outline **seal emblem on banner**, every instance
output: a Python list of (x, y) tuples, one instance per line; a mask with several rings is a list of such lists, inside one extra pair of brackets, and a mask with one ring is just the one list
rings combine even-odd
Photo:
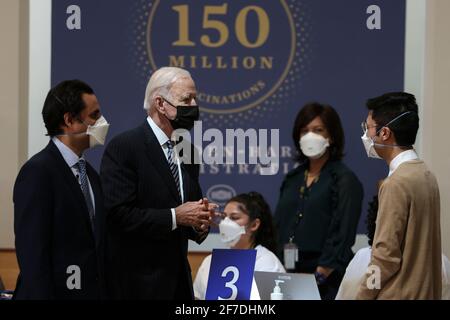
[(221, 207), (225, 206), (225, 205), (232, 197), (236, 196), (236, 192), (234, 188), (229, 185), (223, 184), (212, 185), (207, 191), (206, 195), (208, 199), (217, 204)]

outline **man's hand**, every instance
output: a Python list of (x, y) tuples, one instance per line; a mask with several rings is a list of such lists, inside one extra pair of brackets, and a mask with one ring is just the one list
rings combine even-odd
[(204, 198), (201, 200), (204, 206), (204, 210), (209, 211), (211, 219), (212, 218), (215, 216), (215, 211), (219, 206), (217, 204), (213, 203), (209, 203), (209, 200), (206, 198)]
[(187, 226), (194, 227), (198, 231), (202, 232), (207, 230), (209, 227), (211, 222), (211, 218), (217, 205), (213, 204), (209, 204), (208, 200), (205, 198), (195, 202), (187, 202), (175, 208), (176, 221), (177, 225), (182, 226)]
[[(213, 203), (209, 203), (209, 201), (207, 198), (203, 198), (202, 202), (204, 206), (204, 210), (205, 210), (209, 211), (210, 218), (209, 216), (210, 226), (213, 220), (216, 214), (215, 211), (219, 206), (218, 205)], [(200, 229), (195, 228), (196, 231), (198, 232), (202, 232), (206, 231), (209, 227), (209, 226), (201, 226)]]

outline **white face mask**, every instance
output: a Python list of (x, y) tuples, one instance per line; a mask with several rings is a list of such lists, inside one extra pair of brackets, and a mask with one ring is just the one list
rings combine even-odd
[(87, 132), (86, 130), (86, 135), (90, 136), (89, 144), (90, 148), (91, 148), (98, 145), (104, 145), (107, 133), (110, 125), (102, 115), (94, 124), (95, 125), (88, 125)]
[(85, 135), (89, 135), (89, 148), (92, 148), (98, 145), (104, 145), (107, 133), (110, 125), (102, 115), (93, 125), (88, 125), (81, 120), (80, 121), (87, 126), (87, 131), (78, 133), (61, 134), (57, 136), (66, 136)]
[(227, 246), (232, 247), (237, 244), (240, 239), (241, 235), (246, 233), (245, 228), (244, 226), (241, 226), (227, 217), (225, 219), (221, 221), (219, 225), (220, 235), (222, 242), (224, 242)]
[(301, 150), (306, 157), (313, 159), (317, 159), (323, 156), (330, 144), (328, 140), (321, 135), (311, 132), (310, 132), (303, 136), (302, 136), (299, 142)]
[(378, 154), (374, 147), (375, 145), (375, 144), (372, 137), (371, 139), (368, 135), (368, 131), (366, 130), (365, 134), (361, 137), (363, 143), (367, 154), (369, 158), (380, 159), (382, 159)]

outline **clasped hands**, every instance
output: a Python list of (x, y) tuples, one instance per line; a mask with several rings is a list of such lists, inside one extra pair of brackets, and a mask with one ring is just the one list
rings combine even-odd
[(187, 226), (192, 227), (198, 232), (204, 232), (208, 230), (213, 218), (215, 215), (215, 211), (218, 207), (218, 205), (210, 202), (206, 197), (197, 201), (187, 202), (175, 208), (176, 222), (178, 226)]

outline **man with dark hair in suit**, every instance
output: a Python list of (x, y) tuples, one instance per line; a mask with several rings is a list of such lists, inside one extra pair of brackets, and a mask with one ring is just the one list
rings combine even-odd
[(15, 242), (20, 273), (17, 282), (14, 299), (97, 299), (105, 297), (104, 262), (104, 219), (103, 198), (99, 176), (84, 158), (82, 153), (87, 149), (104, 142), (109, 125), (101, 114), (99, 104), (93, 90), (79, 79), (62, 82), (50, 90), (46, 98), (42, 112), (43, 118), (50, 140), (47, 146), (24, 164), (19, 173), (13, 191)]
[(165, 67), (154, 72), (147, 86), (144, 107), (149, 115), (143, 124), (114, 138), (106, 148), (101, 165), (101, 176), (107, 210), (107, 220), (111, 233), (111, 265), (114, 271), (111, 278), (111, 282), (115, 298), (136, 299), (179, 299), (188, 300), (193, 299), (191, 271), (187, 257), (188, 239), (201, 243), (207, 235), (214, 205), (203, 199), (198, 179), (199, 175), (199, 165), (192, 163), (182, 163), (175, 153), (176, 149), (172, 134), (179, 128), (190, 130), (199, 116), (199, 111), (196, 101), (196, 87), (188, 71), (179, 68)]

